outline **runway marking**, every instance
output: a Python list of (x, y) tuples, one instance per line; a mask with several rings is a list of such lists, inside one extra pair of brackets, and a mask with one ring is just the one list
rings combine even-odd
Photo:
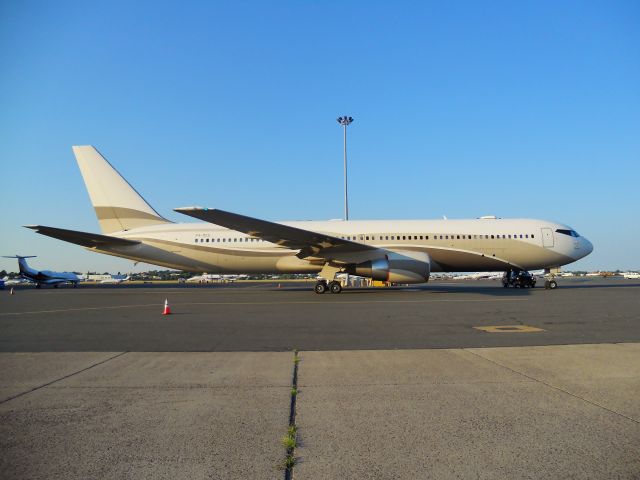
[[(284, 302), (280, 301), (250, 302), (183, 302), (171, 303), (172, 306), (207, 305), (237, 305), (241, 306), (252, 305), (281, 305), (308, 304), (331, 305), (386, 303), (392, 304), (401, 303), (414, 303), (471, 302), (497, 302), (528, 301), (528, 298), (507, 298), (505, 299), (442, 299), (420, 300), (380, 300), (358, 301), (294, 301)], [(134, 308), (155, 307), (162, 309), (162, 303), (154, 303), (152, 304), (142, 304), (111, 306), (93, 307), (86, 307), (19, 312), (8, 312), (0, 313), (0, 317), (4, 316), (70, 312), (81, 311), (89, 311)]]
[(540, 328), (524, 325), (502, 325), (500, 326), (495, 326), (473, 327), (475, 329), (483, 331), (489, 333), (526, 333), (541, 332), (546, 330)]
[(133, 308), (154, 306), (160, 308), (162, 306), (158, 307), (159, 303), (155, 303), (153, 304), (123, 305), (119, 306), (86, 307), (78, 308), (58, 309), (44, 310), (38, 311), (16, 312), (12, 312), (0, 313), (0, 316), (19, 315), (35, 314), (46, 313), (56, 313), (78, 311), (105, 310), (110, 309)]

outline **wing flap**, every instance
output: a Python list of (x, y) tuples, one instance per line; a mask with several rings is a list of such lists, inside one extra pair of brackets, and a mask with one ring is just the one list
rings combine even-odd
[(24, 227), (35, 230), (37, 233), (54, 238), (86, 247), (93, 248), (121, 246), (127, 246), (136, 245), (140, 243), (139, 241), (119, 238), (110, 236), (57, 228), (38, 225), (28, 225)]
[(302, 229), (282, 224), (259, 219), (217, 209), (211, 209), (196, 207), (175, 208), (177, 212), (214, 224), (238, 231), (293, 250), (299, 250), (298, 258), (317, 257), (328, 259), (336, 259), (366, 251), (380, 250), (375, 247), (359, 243), (322, 233)]

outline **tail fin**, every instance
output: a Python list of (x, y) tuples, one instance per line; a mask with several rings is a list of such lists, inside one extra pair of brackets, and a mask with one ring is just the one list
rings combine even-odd
[(14, 258), (18, 259), (19, 269), (20, 273), (30, 272), (28, 271), (32, 270), (29, 266), (26, 261), (27, 258), (36, 258), (36, 256), (25, 256), (16, 255), (12, 256), (3, 256), (3, 258)]
[(168, 223), (172, 223), (158, 214), (93, 146), (74, 146), (73, 150), (98, 219), (102, 232), (106, 234), (140, 227)]

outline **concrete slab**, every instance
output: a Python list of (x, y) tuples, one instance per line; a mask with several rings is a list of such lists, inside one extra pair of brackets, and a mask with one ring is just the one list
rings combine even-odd
[(68, 352), (60, 353), (45, 352), (41, 353), (0, 353), (0, 403), (12, 397), (57, 380), (90, 367), (114, 356), (118, 352)]
[(300, 366), (297, 422), (301, 446), (295, 451), (301, 462), (295, 467), (295, 478), (633, 478), (640, 472), (640, 460), (637, 455), (640, 444), (640, 427), (638, 423), (544, 384), (520, 375), (466, 351), (405, 351), (363, 352), (303, 352)]
[(559, 388), (634, 419), (640, 423), (640, 403), (637, 398), (640, 393), (640, 344), (603, 344), (599, 345), (569, 345), (561, 347), (538, 346), (534, 347), (484, 349), (469, 349), (475, 354), (521, 373)]
[(113, 479), (128, 478), (239, 478), (272, 478), (281, 476), (276, 466), (284, 458), (284, 450), (279, 441), (288, 424), (290, 381), (293, 356), (289, 353), (231, 353), (149, 354), (139, 353), (124, 355), (87, 371), (0, 405), (0, 477), (4, 479), (17, 478)]

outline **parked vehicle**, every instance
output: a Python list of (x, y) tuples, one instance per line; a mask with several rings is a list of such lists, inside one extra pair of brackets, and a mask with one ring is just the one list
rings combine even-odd
[(506, 288), (512, 287), (515, 288), (534, 288), (536, 283), (536, 278), (530, 273), (526, 271), (510, 271), (506, 272), (502, 279), (503, 286)]

